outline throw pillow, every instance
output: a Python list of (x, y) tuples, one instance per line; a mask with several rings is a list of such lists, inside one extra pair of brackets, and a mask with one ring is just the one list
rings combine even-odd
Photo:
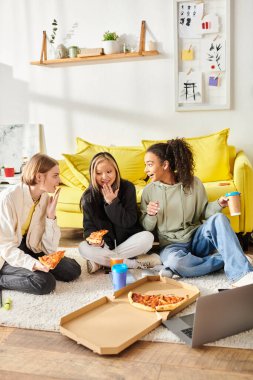
[(78, 137), (76, 140), (77, 142), (77, 154), (81, 155), (90, 161), (94, 155), (100, 152), (109, 152), (115, 159), (119, 167), (122, 178), (126, 179), (132, 182), (145, 179), (146, 176), (144, 172), (144, 156), (145, 152), (143, 147), (133, 146), (116, 146), (118, 147), (110, 146), (106, 146), (94, 144), (88, 142)]
[(89, 174), (89, 168), (90, 160), (83, 156), (78, 154), (70, 155), (72, 154), (63, 154), (64, 157), (67, 164), (69, 168), (73, 174), (86, 189), (89, 185), (89, 179), (90, 181)]
[(66, 160), (58, 160), (60, 172), (60, 179), (62, 184), (75, 188), (78, 188), (84, 191), (85, 187), (75, 176), (70, 169), (65, 161)]
[[(227, 140), (229, 133), (229, 129), (225, 129), (215, 133), (198, 137), (189, 138), (185, 138), (192, 148), (195, 160), (195, 175), (200, 178), (202, 182), (209, 182), (223, 180), (227, 180), (232, 178), (230, 171), (229, 154), (229, 149), (227, 144)], [(164, 143), (168, 140), (142, 140), (142, 143), (145, 149), (147, 149), (152, 145), (158, 143)]]

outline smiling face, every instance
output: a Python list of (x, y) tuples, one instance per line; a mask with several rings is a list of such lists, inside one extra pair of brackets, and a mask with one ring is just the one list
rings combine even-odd
[(145, 155), (145, 168), (144, 170), (147, 175), (151, 178), (152, 182), (156, 181), (160, 181), (164, 183), (170, 183), (171, 181), (171, 175), (170, 173), (168, 161), (166, 159), (163, 163), (158, 156), (151, 152), (147, 152)]
[(102, 188), (104, 184), (112, 186), (114, 183), (116, 179), (116, 171), (114, 167), (110, 162), (109, 160), (105, 159), (104, 159), (97, 164), (95, 174), (95, 180), (98, 186), (101, 188)]
[(37, 173), (37, 182), (36, 187), (42, 192), (54, 193), (56, 191), (57, 185), (58, 187), (60, 182), (59, 173), (59, 167), (60, 166), (56, 165), (55, 166), (45, 173)]

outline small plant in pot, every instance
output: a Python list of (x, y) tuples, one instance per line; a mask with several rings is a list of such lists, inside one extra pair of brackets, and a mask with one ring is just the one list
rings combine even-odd
[(120, 51), (120, 47), (118, 41), (117, 41), (119, 37), (116, 33), (117, 32), (112, 32), (108, 31), (104, 33), (103, 38), (103, 48), (104, 54), (112, 54), (119, 53)]

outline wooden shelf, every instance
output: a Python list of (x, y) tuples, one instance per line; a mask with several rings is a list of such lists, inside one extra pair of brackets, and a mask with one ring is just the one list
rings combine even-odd
[(29, 64), (43, 66), (52, 65), (56, 65), (68, 63), (84, 63), (90, 61), (102, 61), (120, 59), (137, 58), (149, 56), (154, 56), (159, 54), (160, 53), (156, 50), (152, 50), (154, 51), (142, 51), (141, 53), (137, 52), (129, 53), (122, 53), (103, 55), (93, 56), (78, 58), (73, 58), (55, 59), (45, 60), (41, 63), (40, 61), (33, 61)]

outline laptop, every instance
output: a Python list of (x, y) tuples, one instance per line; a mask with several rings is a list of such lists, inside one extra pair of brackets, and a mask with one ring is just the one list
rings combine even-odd
[(221, 292), (201, 297), (197, 299), (195, 313), (179, 317), (175, 317), (162, 322), (163, 324), (183, 341), (192, 347), (197, 347), (207, 343), (239, 333), (253, 328), (253, 284), (245, 286), (226, 290)]

